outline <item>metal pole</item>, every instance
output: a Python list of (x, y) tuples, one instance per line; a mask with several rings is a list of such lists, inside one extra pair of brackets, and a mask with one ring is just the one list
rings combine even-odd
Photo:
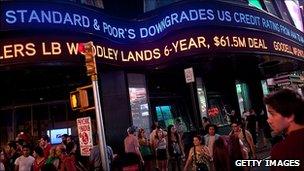
[[(107, 148), (104, 129), (102, 112), (100, 102), (97, 73), (96, 62), (95, 60), (96, 50), (93, 44), (93, 42), (87, 42), (89, 43), (85, 43), (85, 52), (84, 54), (86, 58), (87, 75), (91, 77), (93, 90), (94, 98), (95, 110), (97, 126), (97, 130), (99, 142), (99, 146), (101, 158), (102, 163), (103, 171), (109, 171), (110, 169), (109, 165), (107, 152)], [(90, 67), (94, 67), (92, 68), (90, 70)]]
[(110, 169), (108, 160), (107, 149), (106, 145), (104, 129), (102, 112), (100, 103), (100, 99), (98, 86), (97, 75), (92, 75), (91, 77), (93, 89), (94, 97), (95, 109), (97, 125), (97, 129), (99, 141), (99, 148), (101, 153), (102, 165), (104, 171), (109, 171)]
[(199, 121), (200, 120), (198, 115), (197, 108), (196, 99), (194, 89), (195, 89), (193, 81), (192, 83), (191, 81), (190, 86), (191, 100), (193, 109), (194, 121), (195, 122), (194, 125), (197, 132), (199, 131), (200, 124)]

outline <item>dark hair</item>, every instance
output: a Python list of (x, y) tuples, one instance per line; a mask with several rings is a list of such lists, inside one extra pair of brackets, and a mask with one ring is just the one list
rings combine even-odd
[(64, 134), (60, 136), (62, 137), (60, 138), (66, 138), (70, 135), (66, 134)]
[(15, 149), (16, 150), (17, 149), (17, 145), (15, 141), (10, 141), (10, 143), (9, 141), (7, 145), (11, 148)]
[(50, 142), (50, 139), (48, 135), (43, 135), (41, 138), (45, 141)]
[(206, 126), (206, 130), (209, 131), (209, 128), (212, 127), (215, 129), (215, 133), (217, 130), (217, 126), (213, 124), (209, 124)]
[(167, 131), (168, 146), (168, 151), (170, 156), (173, 156), (174, 155), (173, 142), (171, 138), (172, 138), (172, 132), (173, 134), (176, 138), (178, 144), (179, 142), (179, 138), (180, 140), (178, 133), (176, 132), (174, 133), (170, 130), (174, 127), (173, 125), (169, 125), (167, 128), (168, 133)]
[(137, 127), (133, 126), (132, 126), (128, 128), (127, 131), (129, 134), (134, 134), (136, 131)]
[(204, 143), (204, 138), (201, 136), (199, 135), (195, 135), (194, 134), (193, 139), (196, 138), (200, 141), (202, 142), (200, 143)]
[(22, 149), (26, 148), (30, 149), (30, 146), (27, 144), (23, 144), (22, 147)]
[(264, 98), (264, 102), (265, 104), (270, 106), (277, 112), (284, 117), (289, 117), (294, 114), (294, 119), (295, 123), (300, 124), (304, 124), (304, 101), (302, 96), (297, 92), (293, 90), (289, 89), (282, 89), (280, 90), (270, 94)]
[(217, 171), (226, 170), (230, 170), (229, 164), (230, 164), (229, 156), (228, 147), (225, 143), (225, 140), (221, 137), (220, 137), (216, 140), (215, 141), (213, 147), (213, 154), (215, 170)]
[[(43, 157), (44, 155), (44, 151), (43, 150), (40, 146), (36, 146), (34, 149), (35, 152), (38, 156)], [(47, 157), (49, 156), (44, 156), (46, 157)]]
[(70, 154), (75, 146), (75, 143), (73, 142), (69, 142), (68, 144), (67, 142), (66, 149), (66, 153), (69, 154)]

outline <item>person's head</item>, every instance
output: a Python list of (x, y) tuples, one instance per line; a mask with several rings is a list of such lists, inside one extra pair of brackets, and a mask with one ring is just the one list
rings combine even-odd
[(167, 129), (168, 131), (168, 135), (172, 136), (170, 135), (176, 133), (176, 131), (177, 131), (175, 126), (173, 125), (169, 125)]
[(162, 139), (164, 136), (164, 134), (162, 129), (157, 129), (156, 135), (156, 139)]
[(17, 149), (17, 146), (15, 141), (10, 141), (9, 143), (8, 141), (6, 148), (5, 147), (5, 152), (6, 154), (10, 154), (14, 153)]
[(50, 141), (50, 137), (49, 139), (48, 135), (43, 135), (40, 139), (39, 143), (41, 147), (45, 147)]
[(241, 123), (236, 121), (235, 121), (231, 123), (231, 127), (233, 132), (238, 132), (241, 128)]
[(63, 134), (62, 136), (61, 134), (62, 143), (66, 145), (67, 144), (67, 140), (68, 136), (67, 134)]
[(69, 135), (66, 140), (67, 140), (67, 143), (73, 142), (73, 137), (70, 135)]
[(251, 115), (255, 115), (256, 114), (254, 109), (252, 107), (249, 111), (249, 112)]
[(177, 118), (176, 121), (177, 124), (181, 123), (181, 119), (179, 118)]
[(134, 126), (132, 126), (127, 129), (127, 133), (130, 135), (131, 133), (133, 135), (136, 131), (136, 127)]
[(208, 120), (208, 118), (207, 117), (203, 117), (203, 122), (207, 122)]
[(17, 148), (18, 150), (22, 150), (23, 145), (26, 144), (24, 140), (22, 139), (18, 139), (17, 143), (16, 141)]
[(145, 136), (145, 129), (144, 128), (140, 128), (138, 131), (138, 138), (144, 138)]
[(207, 131), (208, 129), (208, 134), (212, 136), (214, 136), (216, 131), (216, 125), (212, 124), (208, 124), (206, 127)]
[(304, 125), (304, 101), (302, 96), (297, 92), (293, 90), (289, 89), (283, 89), (276, 92), (270, 94), (264, 98), (264, 103), (266, 104), (268, 119), (267, 121), (275, 133), (279, 133), (283, 131), (287, 131), (288, 133), (288, 128), (292, 125), (298, 124), (299, 125)]
[(231, 110), (231, 115), (235, 115), (236, 111), (235, 113), (235, 110)]
[(24, 157), (28, 157), (30, 154), (30, 149), (29, 145), (26, 144), (22, 146), (22, 153)]
[(40, 157), (44, 157), (44, 153), (43, 149), (39, 146), (37, 146), (34, 148), (33, 155), (35, 158)]
[(202, 145), (202, 141), (203, 141), (201, 136), (199, 135), (195, 135), (193, 138), (193, 142), (194, 146), (197, 146)]
[(60, 157), (64, 154), (65, 154), (66, 151), (65, 147), (61, 144), (59, 145), (57, 145), (55, 151), (55, 153), (56, 157)]

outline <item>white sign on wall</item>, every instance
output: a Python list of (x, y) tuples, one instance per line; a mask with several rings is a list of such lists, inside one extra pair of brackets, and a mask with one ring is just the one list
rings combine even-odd
[(188, 68), (184, 69), (185, 79), (187, 84), (188, 83), (195, 82), (194, 73), (193, 72), (193, 68), (191, 67), (192, 68)]
[(90, 117), (85, 117), (81, 118), (78, 118), (77, 121), (77, 125), (79, 140), (80, 147), (80, 151), (82, 156), (90, 156), (90, 152), (93, 146), (92, 133), (91, 121)]

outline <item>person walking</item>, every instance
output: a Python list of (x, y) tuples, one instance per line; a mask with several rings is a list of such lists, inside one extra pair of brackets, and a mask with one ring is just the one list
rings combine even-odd
[(41, 171), (43, 167), (44, 167), (46, 162), (46, 158), (44, 156), (44, 151), (40, 146), (36, 146), (38, 147), (35, 147), (33, 154), (33, 155), (35, 159), (34, 163), (33, 164), (33, 171)]
[(195, 171), (206, 171), (210, 170), (211, 155), (210, 155), (208, 147), (202, 144), (203, 141), (202, 140), (201, 136), (197, 135), (193, 137), (193, 142), (194, 146), (190, 149), (188, 156), (188, 158), (184, 167), (184, 171), (188, 171), (188, 168), (191, 164), (192, 166), (192, 170)]
[(136, 131), (136, 127), (134, 126), (132, 126), (127, 129), (128, 136), (124, 139), (124, 143), (125, 153), (132, 153), (136, 154), (140, 161), (141, 161), (141, 165), (144, 165), (144, 160), (142, 156), (139, 148), (140, 148), (139, 142), (137, 137), (134, 135)]
[(33, 164), (35, 160), (35, 158), (31, 156), (30, 155), (30, 147), (27, 145), (23, 145), (22, 150), (22, 156), (18, 157), (15, 162), (15, 171), (31, 171), (33, 168)]
[(146, 138), (145, 131), (143, 128), (140, 128), (138, 132), (138, 143), (139, 141), (141, 155), (143, 156), (144, 162), (144, 170), (147, 171), (151, 171), (152, 169), (152, 164), (153, 156), (149, 140)]
[(153, 146), (155, 150), (156, 158), (156, 163), (157, 169), (159, 169), (161, 171), (166, 171), (168, 166), (167, 147), (167, 142), (166, 138), (162, 129), (158, 129), (156, 133), (156, 135), (153, 142)]
[(204, 137), (204, 143), (209, 149), (209, 151), (212, 158), (213, 155), (213, 148), (214, 142), (221, 136), (217, 134), (216, 133), (216, 127), (217, 129), (216, 125), (210, 124), (206, 126), (206, 128), (208, 132)]
[(167, 137), (168, 143), (168, 152), (170, 159), (169, 159), (171, 166), (172, 170), (176, 170), (181, 171), (181, 157), (184, 156), (183, 148), (181, 142), (181, 138), (177, 131), (176, 127), (173, 125), (169, 125), (167, 129), (168, 131)]
[(229, 135), (234, 135), (239, 138), (239, 139), (244, 146), (244, 150), (246, 147), (247, 154), (245, 158), (246, 159), (256, 159), (255, 147), (252, 136), (251, 136), (250, 132), (246, 130), (243, 128), (243, 124), (239, 122), (235, 122), (231, 124), (232, 130)]

